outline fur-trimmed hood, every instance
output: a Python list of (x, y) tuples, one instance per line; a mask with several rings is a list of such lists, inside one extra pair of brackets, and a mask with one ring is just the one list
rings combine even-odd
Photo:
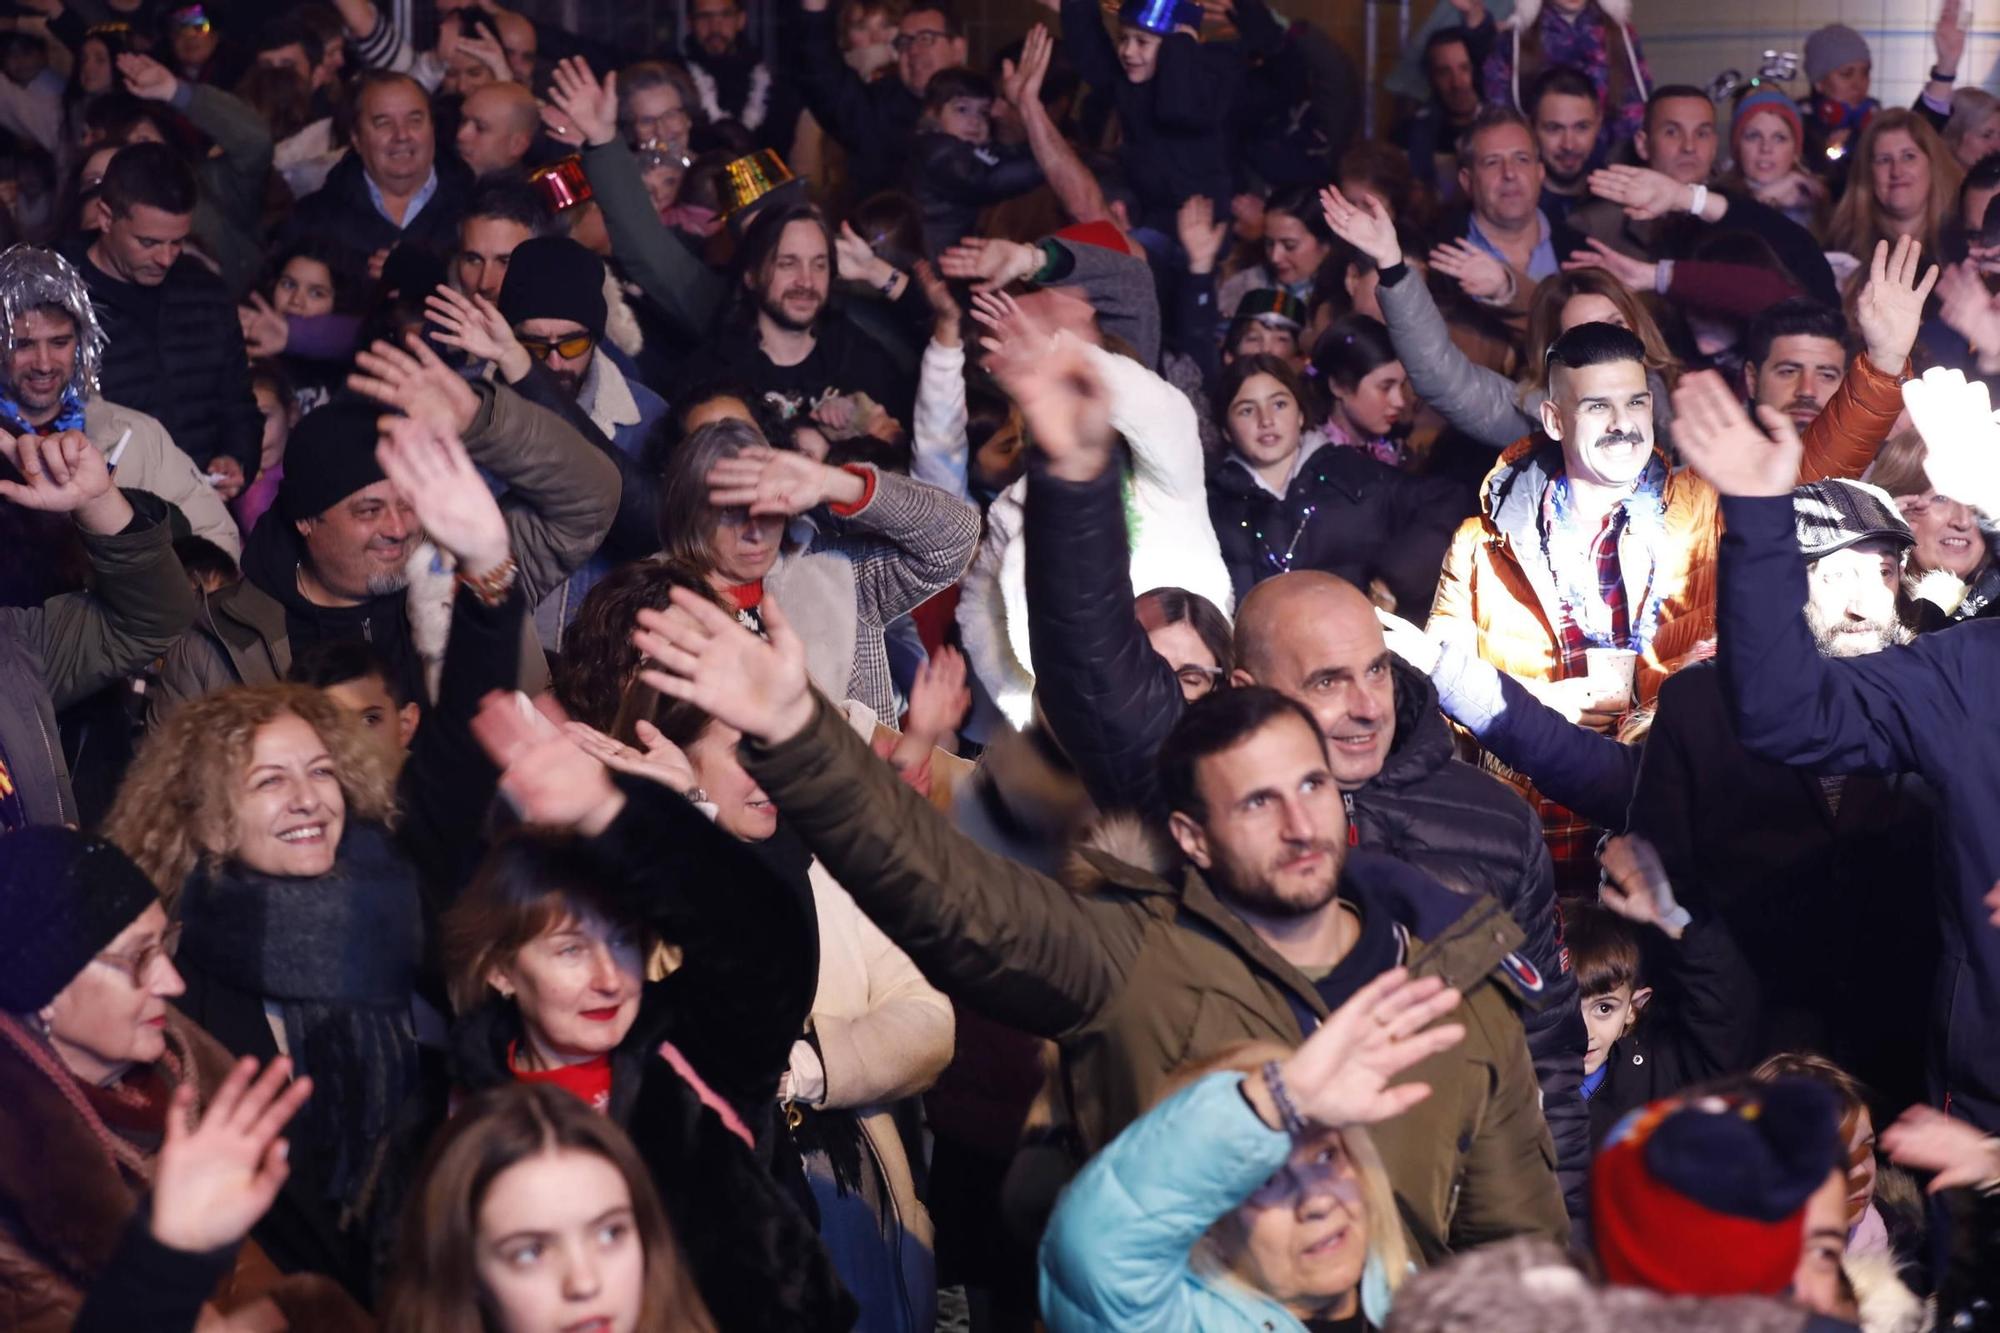
[[(1497, 25), (1504, 29), (1518, 30), (1527, 28), (1536, 22), (1540, 15), (1544, 0), (1517, 0), (1513, 14)], [(1621, 25), (1629, 25), (1631, 21), (1631, 0), (1595, 0), (1598, 6), (1610, 19)]]
[(1934, 1308), (1914, 1294), (1902, 1280), (1893, 1254), (1886, 1252), (1851, 1252), (1842, 1260), (1842, 1266), (1855, 1292), (1860, 1317), (1859, 1321), (1864, 1333), (1925, 1333), (1934, 1327)]
[(1164, 878), (1170, 877), (1181, 864), (1181, 855), (1168, 834), (1137, 816), (1129, 813), (1114, 813), (1092, 820), (1072, 847), (1062, 873), (1063, 882), (1080, 894), (1092, 894), (1108, 882), (1103, 870), (1087, 853), (1094, 853)]

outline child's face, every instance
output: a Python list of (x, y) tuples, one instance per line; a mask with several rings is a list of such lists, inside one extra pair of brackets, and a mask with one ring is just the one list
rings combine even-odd
[(946, 102), (935, 114), (936, 127), (943, 133), (970, 144), (983, 145), (989, 142), (991, 135), (991, 100), (972, 97), (955, 97)]
[(1833, 100), (1848, 106), (1857, 106), (1869, 96), (1872, 67), (1868, 61), (1855, 61), (1832, 70), (1815, 84), (1816, 91)]
[(1581, 1002), (1588, 1035), (1584, 1069), (1586, 1075), (1594, 1074), (1604, 1065), (1612, 1045), (1630, 1031), (1651, 992), (1649, 987), (1636, 992), (1628, 982), (1609, 992), (1584, 998)]
[(1126, 76), (1131, 83), (1142, 84), (1150, 81), (1156, 73), (1158, 56), (1162, 40), (1160, 36), (1132, 25), (1121, 26), (1116, 43), (1117, 56)]

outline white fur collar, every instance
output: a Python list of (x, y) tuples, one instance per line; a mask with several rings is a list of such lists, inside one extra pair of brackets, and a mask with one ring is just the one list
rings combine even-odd
[(714, 78), (699, 64), (691, 63), (686, 67), (695, 84), (701, 105), (710, 122), (733, 118), (747, 130), (756, 131), (767, 117), (769, 97), (772, 80), (768, 66), (761, 61), (753, 67), (743, 110), (733, 116), (720, 107), (718, 89)]
[[(1524, 29), (1534, 24), (1540, 15), (1543, 0), (1516, 0), (1514, 14), (1500, 26)], [(1614, 21), (1622, 25), (1631, 23), (1631, 0), (1597, 0), (1599, 7)]]
[(613, 439), (618, 428), (638, 423), (641, 415), (628, 381), (614, 362), (600, 350), (585, 375), (578, 394), (578, 404), (607, 439)]

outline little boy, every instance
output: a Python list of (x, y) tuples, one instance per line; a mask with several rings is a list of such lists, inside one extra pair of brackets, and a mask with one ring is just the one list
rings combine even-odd
[(1042, 183), (1042, 173), (1026, 145), (993, 145), (991, 112), (996, 93), (989, 78), (969, 68), (957, 67), (937, 71), (927, 87), (908, 177), (910, 189), (922, 207), (926, 246), (933, 257), (965, 236), (976, 234), (979, 211), (986, 206), (1027, 192)]
[[(1719, 918), (1694, 919), (1676, 900), (1655, 850), (1641, 837), (1611, 838), (1600, 855), (1605, 877), (1599, 904), (1573, 903), (1564, 909), (1565, 936), (1575, 970), (1588, 1037), (1581, 1091), (1590, 1108), (1592, 1142), (1595, 1147), (1626, 1112), (1698, 1082), (1749, 1069), (1755, 1058), (1757, 991), (1747, 965)], [(1669, 1001), (1656, 1003), (1641, 957), (1652, 954)]]

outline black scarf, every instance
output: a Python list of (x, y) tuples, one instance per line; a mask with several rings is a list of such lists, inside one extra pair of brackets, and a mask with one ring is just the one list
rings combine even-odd
[(181, 953), (190, 964), (237, 989), (260, 997), (281, 1015), (289, 1054), (297, 1071), (316, 1083), (293, 1141), (308, 1159), (309, 1176), (335, 1203), (346, 1204), (360, 1189), (374, 1150), (416, 1080), (417, 1050), (410, 1009), (423, 947), (417, 876), (379, 825), (349, 823), (330, 874), (312, 879), (270, 876), (231, 861), (212, 871), (199, 867), (183, 888), (180, 908), (184, 929)]

